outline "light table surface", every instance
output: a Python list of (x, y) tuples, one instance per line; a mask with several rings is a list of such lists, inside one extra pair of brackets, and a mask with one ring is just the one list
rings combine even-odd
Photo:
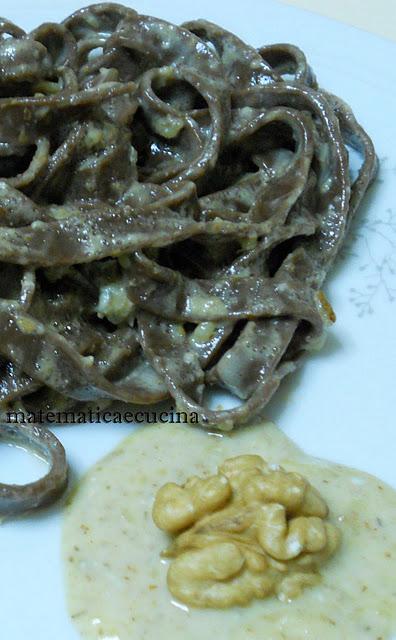
[(396, 41), (396, 0), (282, 0), (284, 3), (312, 11), (373, 33), (390, 39)]

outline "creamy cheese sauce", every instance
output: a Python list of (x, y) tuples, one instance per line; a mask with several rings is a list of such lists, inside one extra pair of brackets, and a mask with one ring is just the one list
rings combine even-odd
[[(67, 592), (70, 614), (83, 638), (114, 640), (152, 640), (160, 636), (162, 640), (197, 640), (214, 637), (218, 640), (245, 640), (256, 638), (271, 640), (341, 640), (389, 640), (396, 631), (396, 492), (374, 477), (358, 471), (309, 457), (300, 450), (273, 424), (261, 424), (222, 436), (209, 435), (200, 430), (180, 425), (152, 425), (133, 434), (88, 473), (69, 505), (65, 516), (63, 545)], [(330, 519), (341, 529), (342, 546), (321, 569), (322, 580), (319, 585), (305, 590), (301, 597), (290, 602), (281, 602), (274, 597), (254, 602), (246, 607), (235, 607), (225, 610), (191, 609), (173, 600), (166, 583), (168, 563), (159, 556), (170, 540), (152, 522), (151, 511), (156, 491), (167, 481), (182, 483), (192, 475), (211, 475), (226, 458), (247, 453), (258, 454), (271, 463), (279, 463), (287, 470), (300, 472), (317, 488), (330, 507)]]

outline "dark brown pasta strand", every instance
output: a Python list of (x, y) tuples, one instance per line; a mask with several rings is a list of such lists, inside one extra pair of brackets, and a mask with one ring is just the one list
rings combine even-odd
[[(28, 34), (6, 20), (0, 19), (0, 399), (3, 412), (15, 408), (71, 408), (100, 399), (151, 404), (172, 396), (179, 409), (196, 411), (203, 425), (225, 430), (244, 423), (261, 411), (286, 375), (295, 369), (303, 353), (317, 347), (333, 316), (320, 288), (341, 246), (349, 222), (376, 173), (377, 160), (371, 141), (344, 102), (320, 89), (302, 51), (289, 44), (269, 45), (256, 50), (216, 25), (200, 20), (176, 26), (116, 4), (98, 4), (78, 11), (60, 24), (44, 24)], [(242, 401), (235, 409), (216, 411), (205, 406), (205, 388), (219, 384)], [(351, 180), (348, 147), (360, 153), (363, 162), (357, 179)]]

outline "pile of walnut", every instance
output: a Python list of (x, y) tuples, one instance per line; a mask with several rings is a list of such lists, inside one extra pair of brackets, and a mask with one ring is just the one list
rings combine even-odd
[(242, 455), (225, 461), (218, 469), (218, 474), (205, 478), (192, 477), (182, 486), (172, 483), (165, 484), (157, 493), (153, 509), (153, 521), (161, 529), (174, 536), (172, 544), (162, 555), (172, 559), (168, 572), (168, 587), (173, 596), (190, 606), (222, 608), (238, 605), (245, 605), (255, 598), (261, 599), (276, 593), (282, 601), (296, 598), (306, 586), (316, 584), (320, 578), (318, 569), (335, 551), (339, 543), (339, 530), (326, 520), (328, 509), (320, 494), (298, 473), (289, 473), (277, 466), (267, 464), (259, 455)]

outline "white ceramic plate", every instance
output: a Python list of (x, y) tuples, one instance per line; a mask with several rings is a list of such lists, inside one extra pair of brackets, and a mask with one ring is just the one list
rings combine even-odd
[[(241, 2), (202, 0), (196, 4), (179, 0), (164, 2), (137, 0), (134, 9), (177, 22), (202, 17), (221, 24), (254, 45), (275, 42), (290, 41), (302, 47), (324, 87), (341, 96), (352, 105), (359, 119), (373, 137), (381, 163), (380, 178), (359, 214), (355, 232), (348, 241), (344, 258), (333, 271), (327, 285), (327, 293), (339, 317), (322, 352), (307, 361), (301, 371), (287, 380), (266, 412), (307, 452), (371, 472), (396, 487), (394, 396), (396, 342), (394, 324), (396, 299), (396, 151), (395, 147), (396, 81), (396, 45), (363, 32), (269, 0), (245, 0)], [(61, 511), (59, 507), (35, 516), (3, 524), (0, 528), (0, 637), (6, 640), (76, 640), (77, 636), (68, 618), (64, 598), (60, 549)], [(61, 428), (55, 430), (67, 449), (74, 484), (79, 476), (130, 432), (131, 426), (108, 425)], [(27, 30), (44, 21), (60, 20), (80, 6), (78, 0), (2, 0), (0, 12)], [(23, 453), (2, 447), (0, 451), (0, 479), (28, 480), (27, 473), (34, 468)]]

